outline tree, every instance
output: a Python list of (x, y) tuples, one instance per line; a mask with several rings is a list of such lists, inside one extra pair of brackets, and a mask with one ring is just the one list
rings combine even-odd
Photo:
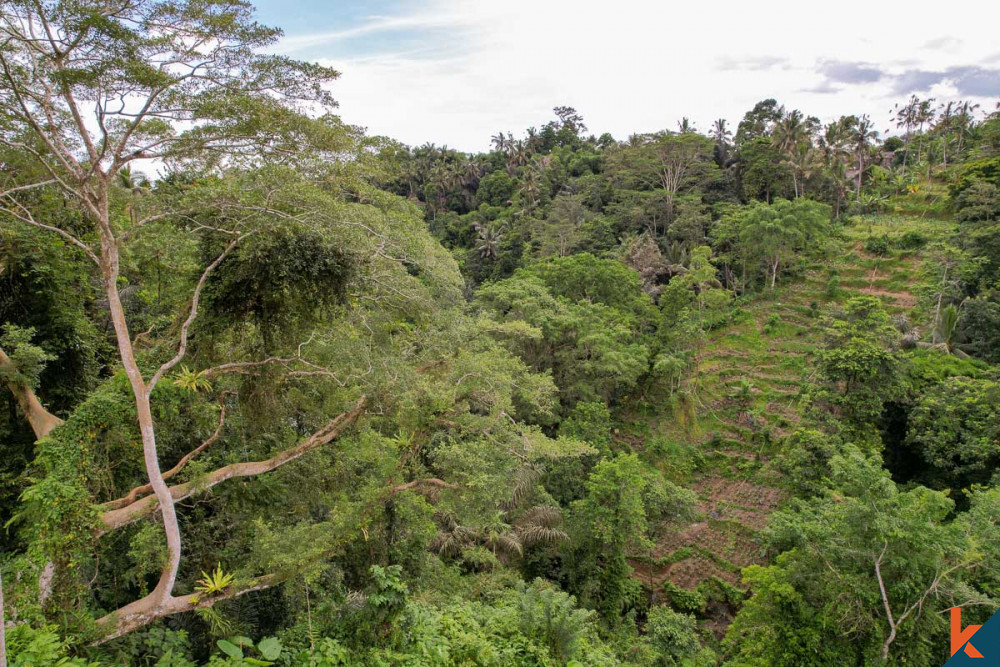
[(732, 137), (732, 132), (728, 129), (726, 119), (721, 118), (714, 121), (712, 127), (711, 136), (715, 143), (715, 154), (717, 164), (721, 167), (726, 167), (728, 160), (728, 153)]
[(630, 599), (637, 584), (630, 576), (631, 568), (627, 561), (627, 555), (649, 547), (651, 543), (647, 535), (647, 520), (643, 498), (648, 482), (638, 458), (633, 453), (599, 462), (587, 480), (585, 498), (575, 502), (572, 507), (572, 520), (579, 552), (572, 575), (574, 588), (583, 602), (594, 605), (608, 624), (618, 624), (621, 613)]
[[(799, 197), (799, 177), (803, 170), (803, 165), (796, 162), (800, 153), (800, 149), (807, 141), (811, 146), (811, 140), (805, 120), (801, 112), (797, 109), (790, 112), (775, 124), (772, 136), (772, 143), (786, 158), (786, 162), (792, 166), (792, 173), (795, 198)], [(808, 146), (803, 154), (808, 155)]]
[(874, 128), (874, 124), (866, 114), (858, 118), (854, 119), (853, 126), (850, 132), (853, 146), (853, 152), (856, 163), (856, 196), (860, 196), (862, 180), (872, 148), (872, 143), (878, 139), (879, 134)]
[(768, 99), (758, 102), (751, 110), (746, 113), (737, 128), (735, 139), (736, 145), (741, 148), (746, 143), (768, 137), (773, 127), (784, 115), (784, 107), (779, 105), (775, 99)]
[(716, 237), (723, 242), (727, 240), (736, 243), (743, 267), (745, 285), (748, 265), (752, 268), (755, 263), (762, 263), (771, 290), (775, 289), (778, 272), (797, 251), (815, 244), (825, 238), (829, 228), (830, 210), (828, 206), (812, 201), (797, 199), (793, 201), (778, 200), (772, 205), (756, 202), (736, 210), (721, 223), (725, 230)]
[(919, 397), (908, 418), (907, 444), (915, 449), (930, 469), (926, 471), (925, 479), (931, 486), (966, 489), (975, 484), (989, 483), (998, 463), (1000, 448), (1000, 386), (996, 382), (954, 376), (929, 389)]
[[(151, 0), (131, 3), (77, 2), (4, 2), (2, 8), (3, 45), (0, 49), (0, 145), (31, 156), (34, 168), (21, 172), (0, 191), (0, 214), (26, 227), (58, 236), (76, 256), (93, 263), (102, 286), (142, 448), (147, 483), (103, 509), (103, 533), (158, 512), (162, 521), (166, 556), (154, 590), (99, 620), (105, 639), (127, 633), (162, 616), (209, 606), (219, 599), (273, 585), (281, 577), (263, 576), (216, 597), (174, 596), (183, 550), (176, 503), (226, 480), (269, 472), (339, 437), (365, 411), (363, 398), (298, 444), (264, 460), (209, 470), (200, 484), (167, 485), (168, 473), (161, 470), (155, 398), (190, 351), (201, 304), (240, 248), (277, 227), (325, 226), (338, 216), (336, 203), (306, 181), (325, 159), (352, 153), (360, 168), (362, 152), (351, 133), (332, 117), (306, 117), (298, 108), (324, 112), (335, 104), (325, 86), (338, 76), (331, 69), (261, 52), (281, 34), (254, 21), (249, 3), (166, 2)], [(206, 253), (193, 281), (179, 281), (187, 293), (175, 328), (151, 355), (138, 350), (122, 295), (123, 254), (145, 234), (166, 234), (186, 250), (200, 248)], [(156, 160), (181, 168), (247, 169), (240, 184), (208, 178), (188, 196), (173, 196), (165, 185), (163, 197), (144, 197), (140, 215), (116, 216), (122, 173), (138, 160)], [(42, 196), (59, 196), (80, 212), (81, 224), (40, 219), (36, 202)], [(257, 369), (279, 362), (275, 357), (250, 361), (230, 361), (200, 372), (205, 378)], [(379, 253), (393, 245), (404, 258), (422, 243), (401, 248), (401, 238), (391, 242), (383, 232), (368, 228), (384, 242), (372, 267), (400, 264)], [(21, 381), (13, 387), (37, 413)], [(281, 169), (292, 164), (302, 169), (294, 178)], [(282, 363), (300, 364), (301, 356), (290, 355)]]
[(1000, 363), (1000, 302), (988, 295), (983, 295), (976, 298), (965, 300), (959, 324), (961, 332), (963, 346), (972, 356), (993, 363)]
[(997, 539), (995, 525), (982, 526), (948, 520), (954, 504), (945, 494), (920, 487), (901, 492), (876, 460), (867, 459), (855, 448), (849, 447), (844, 454), (833, 457), (831, 487), (823, 496), (775, 514), (767, 532), (769, 544), (782, 552), (772, 566), (747, 568), (744, 575), (753, 592), (727, 634), (726, 643), (735, 653), (736, 664), (787, 665), (885, 661), (891, 656), (895, 661), (932, 664), (947, 658), (946, 623), (940, 612), (952, 606), (981, 599), (964, 584), (973, 578), (983, 555), (975, 545)]
[(661, 189), (666, 195), (666, 217), (668, 225), (673, 219), (678, 193), (684, 188), (708, 179), (719, 169), (712, 159), (713, 144), (710, 139), (696, 133), (683, 133), (661, 132), (640, 137), (634, 147), (622, 149), (615, 154), (612, 168), (617, 178), (628, 186), (638, 186), (643, 189)]
[(918, 123), (918, 119), (920, 103), (919, 99), (916, 95), (912, 95), (908, 101), (902, 105), (897, 104), (894, 106), (896, 127), (904, 130), (904, 157), (902, 165), (905, 174), (907, 164), (912, 134)]
[[(550, 371), (560, 390), (564, 409), (571, 409), (579, 400), (613, 402), (628, 392), (648, 368), (649, 351), (639, 330), (640, 318), (628, 307), (648, 303), (648, 297), (640, 289), (637, 276), (630, 274), (635, 293), (628, 303), (617, 304), (613, 307), (597, 301), (602, 296), (599, 289), (591, 293), (595, 302), (579, 301), (556, 295), (564, 288), (569, 293), (578, 293), (572, 284), (548, 286), (545, 281), (566, 274), (570, 277), (575, 263), (568, 261), (547, 271), (543, 264), (540, 277), (522, 269), (509, 279), (483, 287), (478, 293), (474, 306), (497, 321), (526, 328), (523, 336), (511, 336), (500, 330), (499, 335), (528, 365), (540, 371)], [(616, 275), (620, 271), (608, 271), (607, 275)], [(631, 273), (624, 265), (618, 264), (625, 271)]]
[(767, 137), (760, 137), (744, 142), (740, 147), (738, 157), (738, 174), (744, 201), (759, 200), (769, 203), (780, 197), (789, 197), (795, 193), (786, 187), (793, 178), (781, 153)]
[(671, 665), (685, 664), (685, 661), (693, 657), (701, 648), (697, 635), (697, 625), (694, 616), (676, 612), (666, 606), (657, 606), (650, 609), (646, 629), (650, 642), (660, 655), (664, 665)]
[(834, 402), (842, 412), (843, 417), (856, 426), (871, 424), (881, 413), (885, 402), (892, 399), (899, 390), (900, 359), (897, 350), (899, 335), (877, 297), (866, 295), (850, 299), (845, 306), (844, 312), (831, 321), (825, 333), (825, 348), (820, 355), (820, 370), (825, 381), (834, 393)]

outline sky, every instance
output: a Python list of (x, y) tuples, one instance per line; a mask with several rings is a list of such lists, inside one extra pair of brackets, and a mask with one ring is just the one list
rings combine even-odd
[(828, 121), (849, 113), (870, 113), (880, 131), (895, 130), (890, 120), (892, 107), (912, 94), (939, 100), (968, 99), (992, 111), (1000, 98), (1000, 3), (995, 0), (820, 3), (783, 0), (758, 1), (622, 0), (595, 2), (584, 0), (368, 0), (257, 0), (258, 19), (286, 31), (272, 51), (335, 67), (342, 75), (332, 88), (343, 120), (415, 146), (428, 142), (470, 152), (488, 149), (491, 136), (501, 131), (522, 135), (525, 129), (551, 120), (554, 106), (575, 106), (592, 132), (626, 139), (630, 134), (676, 128), (681, 117), (689, 117), (697, 129), (707, 132), (716, 118), (726, 118), (734, 129), (742, 115), (761, 99), (773, 97), (786, 106)]

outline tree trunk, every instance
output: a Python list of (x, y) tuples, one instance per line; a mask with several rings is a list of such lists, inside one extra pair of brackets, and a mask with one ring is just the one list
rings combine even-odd
[(107, 296), (121, 360), (133, 392), (142, 442), (144, 463), (149, 482), (160, 505), (167, 545), (167, 561), (163, 568), (159, 582), (151, 595), (123, 608), (120, 613), (127, 614), (131, 606), (145, 603), (149, 611), (156, 611), (170, 600), (181, 558), (181, 537), (173, 498), (161, 474), (155, 435), (155, 426), (151, 411), (149, 391), (136, 360), (126, 319), (118, 291), (119, 261), (118, 244), (113, 234), (108, 215), (108, 204), (105, 189), (98, 198), (98, 204), (102, 217), (98, 222), (101, 241), (101, 268), (105, 292)]
[[(41, 440), (57, 426), (63, 423), (63, 420), (57, 417), (46, 410), (30, 387), (8, 379), (7, 386), (13, 394), (19, 407), (26, 417), (35, 435), (37, 440)], [(11, 360), (0, 347), (0, 369), (6, 367), (10, 368), (14, 365)]]
[(936, 345), (940, 342), (939, 337), (939, 329), (944, 286), (947, 279), (948, 265), (945, 264), (943, 271), (942, 281), (937, 300), (935, 312), (934, 328), (932, 332), (932, 343)]
[(6, 638), (5, 634), (6, 624), (4, 604), (2, 578), (2, 573), (0, 573), (0, 667), (7, 667), (6, 644)]
[(856, 191), (858, 198), (860, 195), (860, 191), (862, 182), (863, 166), (863, 157), (861, 153), (859, 153), (858, 160), (858, 173), (856, 179)]

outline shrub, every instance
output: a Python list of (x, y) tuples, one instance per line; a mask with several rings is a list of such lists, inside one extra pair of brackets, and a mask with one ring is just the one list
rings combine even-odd
[(678, 613), (665, 606), (656, 606), (650, 610), (646, 629), (650, 642), (667, 664), (679, 664), (695, 655), (700, 649), (697, 633), (696, 619), (691, 615)]
[(896, 246), (901, 249), (906, 250), (911, 250), (920, 248), (926, 245), (927, 241), (926, 237), (915, 229), (907, 232), (902, 236), (896, 240)]
[(839, 275), (832, 275), (827, 282), (825, 293), (828, 298), (833, 299), (838, 297), (841, 292)]
[(879, 237), (873, 236), (869, 236), (865, 243), (865, 251), (874, 255), (883, 256), (889, 253), (891, 244), (888, 235), (883, 235)]

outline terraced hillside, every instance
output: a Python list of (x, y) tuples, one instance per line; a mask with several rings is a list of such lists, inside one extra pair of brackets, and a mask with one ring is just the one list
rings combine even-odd
[[(912, 197), (893, 202), (893, 213), (854, 219), (827, 258), (806, 268), (800, 276), (787, 278), (784, 286), (744, 304), (737, 319), (713, 332), (698, 356), (697, 368), (672, 406), (655, 414), (636, 414), (626, 428), (629, 441), (645, 443), (647, 460), (655, 461), (657, 447), (687, 455), (691, 464), (685, 469), (668, 471), (687, 482), (699, 496), (698, 515), (692, 523), (674, 527), (661, 537), (653, 553), (632, 560), (637, 575), (655, 598), (669, 597), (675, 605), (707, 612), (711, 627), (721, 633), (729, 622), (732, 605), (723, 604), (741, 589), (740, 569), (765, 559), (755, 538), (785, 496), (775, 462), (783, 438), (795, 431), (803, 416), (803, 392), (815, 370), (815, 352), (822, 348), (822, 318), (852, 296), (863, 293), (879, 296), (891, 314), (904, 316), (912, 330), (927, 332), (932, 315), (933, 296), (918, 287), (930, 276), (925, 260), (933, 258), (933, 243), (951, 233), (953, 223), (911, 214)], [(871, 238), (889, 240), (885, 248)], [(937, 194), (932, 192), (922, 197), (931, 201)]]

